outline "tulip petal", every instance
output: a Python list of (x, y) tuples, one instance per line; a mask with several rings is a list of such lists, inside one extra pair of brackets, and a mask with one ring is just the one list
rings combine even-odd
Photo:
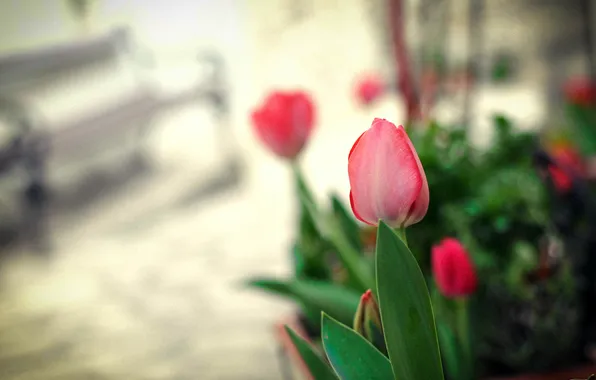
[(422, 164), (416, 151), (410, 139), (408, 138), (408, 145), (411, 150), (413, 155), (415, 158), (422, 181), (422, 186), (419, 194), (411, 208), (408, 214), (408, 218), (404, 224), (404, 226), (408, 226), (417, 223), (423, 219), (426, 214), (428, 210), (429, 204), (429, 189), (427, 179)]
[(348, 171), (353, 199), (353, 209), (357, 210), (362, 220), (370, 224), (376, 224), (380, 218), (393, 226), (402, 226), (421, 191), (424, 182), (421, 176), (415, 152), (410, 147), (409, 139), (403, 127), (398, 127), (386, 120), (377, 118), (373, 122), (371, 128), (362, 135), (354, 146), (351, 152), (348, 167)]
[(451, 259), (451, 255), (445, 254), (446, 248), (442, 245), (432, 246), (432, 268), (435, 280), (438, 287), (444, 295), (451, 297), (455, 296), (455, 270), (453, 261)]
[(353, 145), (350, 151), (348, 157), (348, 161), (352, 155), (352, 154), (354, 150), (358, 144), (363, 135), (367, 132), (365, 131), (359, 136)]
[(359, 214), (357, 210), (354, 205), (354, 202), (352, 193), (351, 190), (349, 196), (350, 200), (350, 204), (354, 214), (357, 219), (369, 225), (373, 225), (373, 223), (371, 223), (363, 219)]

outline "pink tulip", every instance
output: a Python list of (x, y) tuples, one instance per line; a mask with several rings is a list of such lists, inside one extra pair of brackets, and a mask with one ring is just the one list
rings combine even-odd
[(402, 126), (397, 127), (392, 123), (384, 119), (375, 118), (369, 129), (358, 138), (351, 149), (348, 160), (348, 173), (351, 187), (350, 200), (353, 212), (359, 220), (370, 225), (377, 225), (381, 219), (391, 226), (403, 228), (418, 222), (424, 217), (427, 211), (429, 202), (429, 192), (427, 180), (421, 163), (414, 147)]
[[(586, 176), (586, 166), (583, 159), (573, 147), (565, 145), (559, 145), (552, 148), (550, 153), (558, 165), (550, 165), (548, 169), (555, 187), (560, 193), (567, 193), (572, 187), (572, 179), (568, 174), (568, 172), (575, 173), (578, 177), (582, 177)], [(568, 170), (566, 171), (561, 169), (561, 166)]]
[(477, 278), (474, 266), (465, 249), (459, 241), (453, 238), (445, 238), (440, 244), (432, 247), (432, 271), (438, 288), (444, 296), (452, 298), (468, 296), (476, 290), (477, 284)]
[(312, 99), (304, 92), (280, 92), (273, 93), (267, 97), (263, 105), (252, 113), (252, 121), (257, 135), (266, 146), (277, 155), (284, 158), (293, 159), (300, 153), (307, 142), (313, 129), (315, 118), (315, 108)]
[(593, 106), (596, 102), (596, 85), (588, 78), (577, 77), (569, 80), (563, 85), (563, 91), (567, 100), (573, 104), (585, 106)]
[(385, 85), (381, 78), (377, 76), (371, 74), (362, 78), (358, 83), (356, 89), (356, 96), (359, 102), (364, 105), (369, 105), (372, 103), (384, 93), (385, 89)]

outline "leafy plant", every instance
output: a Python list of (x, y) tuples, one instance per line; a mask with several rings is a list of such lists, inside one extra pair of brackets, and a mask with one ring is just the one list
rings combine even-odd
[[(596, 154), (596, 107), (594, 93), (594, 88), (589, 88), (589, 96), (585, 99), (572, 99), (575, 97), (568, 93), (568, 97), (571, 97), (565, 107), (566, 114), (568, 122), (571, 127), (572, 137), (576, 144), (585, 156), (592, 156)], [(583, 89), (582, 93), (587, 91)], [(594, 86), (589, 84), (590, 87)], [(576, 88), (576, 92), (579, 92)]]
[[(416, 260), (406, 245), (390, 227), (381, 221), (378, 231), (376, 254), (377, 287), (375, 292), (379, 300), (379, 308), (384, 328), (384, 338), (389, 356), (384, 355), (369, 342), (355, 331), (324, 314), (322, 318), (322, 336), (324, 350), (329, 363), (339, 379), (348, 380), (426, 379), (431, 380), (443, 380), (443, 373), (434, 318), (428, 290), (424, 278)], [(313, 350), (304, 347), (304, 342), (299, 341), (300, 353), (315, 379), (329, 379), (329, 367), (322, 366)], [(395, 297), (397, 291), (401, 297)], [(292, 337), (297, 335), (291, 331)]]
[(512, 247), (520, 240), (536, 242), (544, 232), (548, 222), (547, 199), (542, 182), (533, 168), (530, 154), (537, 144), (535, 135), (531, 133), (516, 133), (509, 121), (502, 116), (495, 116), (493, 123), (494, 137), (490, 146), (482, 150), (474, 147), (463, 129), (442, 126), (433, 121), (426, 130), (411, 130), (411, 137), (425, 169), (432, 197), (427, 214), (423, 221), (409, 229), (413, 251), (422, 255), (419, 259), (424, 272), (428, 274), (430, 249), (434, 243), (446, 236), (457, 236), (470, 250), (480, 268), (489, 268), (499, 264), (496, 259), (501, 257), (506, 265), (510, 257), (503, 253), (513, 252)]
[(370, 257), (364, 251), (364, 244), (360, 237), (361, 229), (336, 195), (330, 195), (331, 210), (324, 211), (315, 201), (299, 169), (295, 166), (294, 171), (299, 202), (299, 234), (291, 252), (295, 278), (286, 280), (280, 280), (272, 278), (257, 278), (249, 281), (248, 285), (283, 297), (292, 299), (300, 305), (303, 313), (315, 331), (320, 331), (320, 312), (325, 311), (332, 317), (344, 323), (351, 323), (358, 304), (360, 294), (374, 283), (374, 268)]
[[(331, 195), (328, 205), (316, 202), (294, 156), (290, 162), (295, 179), (299, 213), (298, 233), (291, 251), (295, 274), (289, 279), (260, 278), (249, 281), (249, 285), (295, 301), (308, 322), (311, 340), (321, 340), (336, 374), (354, 377), (359, 369), (343, 368), (353, 360), (341, 345), (359, 347), (359, 355), (383, 368), (377, 353), (389, 359), (393, 373), (403, 379), (406, 373), (435, 378), (438, 374), (417, 372), (431, 369), (432, 365), (418, 363), (408, 352), (419, 352), (403, 339), (411, 339), (431, 353), (440, 344), (440, 355), (448, 378), (464, 380), (486, 375), (549, 369), (578, 359), (582, 307), (573, 267), (574, 253), (566, 249), (552, 250), (554, 235), (550, 226), (549, 204), (543, 184), (532, 165), (532, 152), (538, 144), (535, 133), (515, 132), (513, 126), (503, 115), (493, 118), (493, 134), (490, 145), (485, 150), (475, 147), (463, 129), (433, 123), (410, 131), (411, 140), (426, 174), (413, 167), (411, 156), (405, 169), (415, 172), (402, 174), (389, 168), (400, 166), (400, 162), (386, 162), (378, 168), (366, 166), (376, 162), (379, 141), (399, 141), (400, 147), (379, 147), (402, 152), (408, 150), (401, 130), (394, 136), (357, 142), (359, 153), (348, 161), (363, 160), (349, 175), (365, 182), (352, 200), (352, 210), (360, 220), (372, 224), (379, 219), (392, 218), (393, 226), (421, 222), (408, 227), (409, 251), (402, 228), (397, 228), (388, 235), (383, 224), (378, 228), (376, 241), (369, 240), (375, 226), (361, 227), (339, 197)], [(478, 287), (465, 299), (448, 297), (441, 291), (431, 269), (431, 253), (435, 245), (448, 236), (457, 239), (469, 254), (479, 280)], [(403, 200), (371, 198), (371, 194), (397, 194), (390, 186), (403, 186), (402, 178), (408, 179), (409, 196), (399, 193)], [(376, 322), (371, 299), (363, 312), (364, 295), (368, 289), (377, 300), (382, 324)], [(425, 216), (416, 200), (421, 199), (426, 181), (432, 198)], [(427, 325), (425, 334), (411, 330), (418, 318)], [(384, 179), (369, 188), (369, 173), (375, 173)], [(389, 122), (376, 119), (370, 129), (379, 128)], [(382, 288), (390, 289), (394, 301), (385, 298)], [(409, 304), (417, 293), (420, 304)], [(389, 255), (385, 251), (398, 252), (400, 259)], [(427, 322), (432, 316), (432, 334)], [(568, 334), (560, 334), (563, 325)], [(348, 328), (355, 320), (354, 331)], [(412, 251), (416, 255), (411, 266)]]

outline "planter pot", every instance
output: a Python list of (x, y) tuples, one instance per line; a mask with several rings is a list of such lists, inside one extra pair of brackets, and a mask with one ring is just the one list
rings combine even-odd
[(584, 365), (586, 366), (578, 367), (573, 369), (541, 374), (521, 375), (510, 377), (492, 378), (488, 380), (556, 380), (579, 379), (585, 380), (591, 375), (596, 373), (596, 365)]
[[(279, 347), (279, 354), (283, 380), (316, 380), (306, 366), (285, 330), (284, 327), (286, 325), (293, 329), (296, 333), (308, 341), (311, 341), (314, 337), (307, 332), (298, 316), (293, 316), (283, 320), (275, 325), (275, 332)], [(596, 373), (596, 364), (588, 364), (570, 369), (541, 374), (525, 374), (508, 377), (492, 377), (485, 380), (570, 380), (572, 379), (585, 380), (591, 375)]]

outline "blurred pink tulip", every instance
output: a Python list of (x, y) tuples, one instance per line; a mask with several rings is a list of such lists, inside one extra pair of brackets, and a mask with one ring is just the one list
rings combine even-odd
[(423, 168), (416, 151), (402, 126), (397, 127), (392, 123), (384, 119), (375, 118), (369, 129), (362, 134), (353, 145), (348, 158), (348, 173), (351, 187), (350, 200), (353, 212), (359, 220), (370, 225), (377, 225), (379, 220), (383, 220), (391, 226), (403, 228), (418, 222), (425, 216), (429, 203), (429, 192), (427, 180)]
[(592, 106), (596, 104), (596, 85), (588, 78), (577, 77), (569, 80), (564, 84), (563, 89), (566, 98), (570, 103), (585, 106)]
[[(569, 170), (580, 178), (586, 177), (586, 166), (582, 157), (573, 147), (562, 144), (552, 148), (550, 152), (557, 165), (550, 165), (548, 169), (555, 187), (560, 193), (565, 193), (571, 190), (573, 183), (572, 179), (568, 174)], [(568, 170), (562, 170), (561, 167), (562, 167)]]
[(468, 296), (476, 290), (477, 286), (477, 278), (474, 266), (467, 252), (460, 242), (453, 238), (444, 238), (439, 245), (432, 246), (432, 269), (435, 281), (439, 290), (444, 296), (452, 298)]
[(364, 105), (369, 105), (381, 96), (382, 96), (385, 90), (385, 84), (381, 78), (375, 75), (370, 74), (361, 78), (357, 85), (356, 90), (356, 96), (359, 102)]
[(273, 93), (267, 97), (263, 105), (252, 113), (252, 122), (258, 137), (269, 149), (277, 155), (284, 158), (293, 159), (300, 153), (307, 142), (313, 129), (315, 118), (315, 107), (309, 95), (303, 92), (279, 92)]

